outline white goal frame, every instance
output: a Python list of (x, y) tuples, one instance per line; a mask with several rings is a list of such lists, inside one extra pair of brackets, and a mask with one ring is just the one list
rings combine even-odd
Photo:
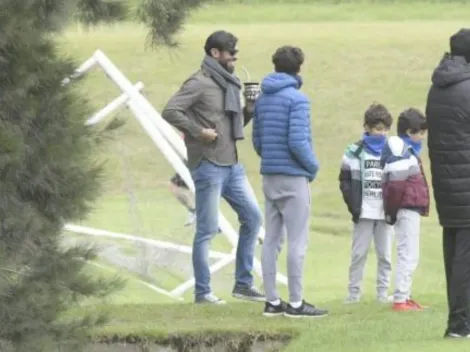
[[(194, 194), (195, 188), (190, 173), (183, 160), (187, 160), (187, 153), (184, 142), (175, 129), (165, 121), (153, 106), (140, 92), (144, 86), (140, 81), (134, 86), (101, 50), (98, 50), (87, 60), (69, 77), (63, 80), (64, 85), (84, 75), (97, 66), (101, 68), (109, 79), (111, 79), (122, 92), (120, 96), (92, 116), (86, 122), (87, 126), (99, 123), (108, 115), (126, 104), (156, 146)], [(191, 254), (193, 249), (188, 246), (145, 238), (135, 235), (123, 234), (71, 224), (66, 224), (64, 229), (78, 234), (119, 239), (140, 242), (157, 248)], [(210, 272), (214, 273), (231, 263), (235, 260), (238, 237), (238, 233), (219, 210), (219, 227), (233, 247), (231, 253), (225, 253), (210, 251), (208, 256), (217, 260), (210, 268)], [(169, 291), (153, 286), (153, 290), (180, 300), (185, 292), (194, 287), (194, 277), (191, 278)], [(261, 264), (255, 255), (254, 262), (254, 271), (262, 278)], [(279, 272), (276, 280), (287, 286), (287, 278)], [(264, 238), (264, 229), (262, 226), (258, 237), (261, 243)], [(250, 184), (247, 180), (251, 193), (255, 196)], [(145, 284), (149, 287), (153, 285)]]

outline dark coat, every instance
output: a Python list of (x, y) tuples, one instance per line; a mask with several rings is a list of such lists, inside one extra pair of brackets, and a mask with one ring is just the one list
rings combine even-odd
[(344, 201), (352, 217), (352, 222), (357, 223), (361, 215), (362, 201), (363, 196), (362, 191), (362, 157), (364, 149), (363, 139), (358, 141), (349, 145), (344, 153), (338, 178), (339, 182), (339, 186)]
[(470, 227), (470, 66), (463, 57), (452, 57), (447, 53), (432, 74), (432, 85), (428, 94), (426, 112), (428, 123), (428, 146), (431, 169), (432, 183), (438, 216), (442, 227)]

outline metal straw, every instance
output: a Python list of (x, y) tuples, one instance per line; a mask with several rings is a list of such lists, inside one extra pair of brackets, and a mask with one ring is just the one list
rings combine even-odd
[(247, 77), (247, 81), (250, 82), (251, 80), (251, 78), (249, 73), (246, 67), (244, 66), (242, 66), (243, 71), (244, 70)]

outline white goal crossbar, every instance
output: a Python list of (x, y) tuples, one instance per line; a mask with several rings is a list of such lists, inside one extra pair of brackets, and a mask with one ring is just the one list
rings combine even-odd
[[(99, 123), (108, 115), (126, 104), (156, 146), (194, 194), (195, 188), (190, 173), (183, 160), (187, 160), (187, 152), (183, 141), (176, 130), (166, 122), (147, 99), (141, 94), (144, 84), (140, 81), (134, 86), (101, 50), (98, 50), (69, 77), (63, 80), (64, 85), (84, 75), (94, 67), (98, 65), (122, 92), (120, 96), (92, 116), (86, 122), (87, 126)], [(71, 232), (91, 236), (104, 237), (138, 242), (161, 249), (170, 250), (188, 254), (192, 253), (192, 247), (145, 238), (134, 235), (122, 234), (67, 223), (64, 229)], [(238, 233), (219, 210), (219, 227), (233, 247), (232, 253), (224, 253), (213, 251), (209, 251), (209, 257), (217, 260), (210, 268), (210, 272), (214, 273), (231, 263), (235, 260), (235, 255), (238, 239)], [(157, 287), (153, 289), (181, 300), (183, 294), (194, 286), (194, 276), (169, 292)], [(260, 261), (255, 257), (254, 262), (254, 268), (257, 274), (262, 277)], [(282, 284), (287, 285), (287, 278), (278, 272), (277, 279)], [(264, 238), (264, 228), (262, 228), (258, 236), (261, 242)], [(255, 195), (247, 179), (247, 185), (254, 198)]]

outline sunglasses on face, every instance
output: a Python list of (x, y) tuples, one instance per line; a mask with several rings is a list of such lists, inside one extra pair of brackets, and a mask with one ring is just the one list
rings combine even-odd
[(223, 49), (225, 50), (221, 50), (226, 52), (228, 53), (232, 56), (234, 56), (240, 51), (236, 49)]

